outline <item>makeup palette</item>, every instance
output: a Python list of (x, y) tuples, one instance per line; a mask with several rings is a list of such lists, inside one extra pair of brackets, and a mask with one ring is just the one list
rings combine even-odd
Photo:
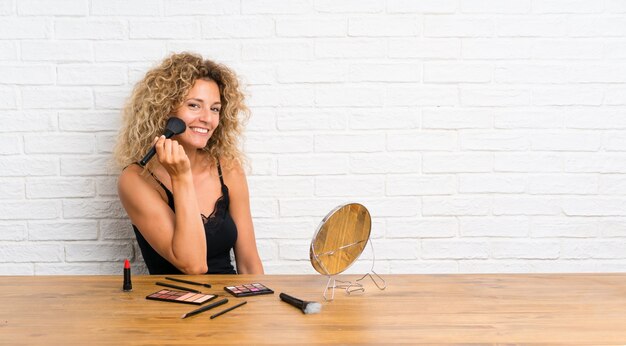
[(246, 284), (234, 286), (228, 286), (224, 287), (224, 291), (225, 290), (236, 297), (241, 297), (257, 295), (268, 294), (273, 294), (274, 291), (267, 287), (259, 283), (252, 283), (250, 284)]
[(146, 299), (163, 301), (170, 302), (190, 304), (200, 305), (211, 300), (216, 298), (217, 295), (198, 293), (189, 292), (183, 291), (177, 291), (168, 289), (164, 289), (146, 296)]

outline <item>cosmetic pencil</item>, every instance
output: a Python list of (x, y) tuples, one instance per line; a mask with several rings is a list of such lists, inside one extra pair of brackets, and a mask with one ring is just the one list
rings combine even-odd
[(186, 313), (181, 316), (181, 320), (186, 318), (200, 313), (211, 309), (224, 304), (228, 302), (228, 301), (227, 297), (223, 299), (203, 307), (197, 309), (190, 312)]
[(172, 288), (178, 289), (190, 292), (197, 293), (201, 293), (201, 291), (185, 287), (171, 284), (167, 283), (160, 282), (156, 282), (156, 285)]
[(243, 302), (238, 304), (223, 310), (211, 316), (210, 315), (210, 319), (213, 319), (234, 309), (246, 304), (248, 302), (246, 301)]
[(183, 283), (194, 285), (203, 286), (209, 288), (213, 287), (210, 284), (206, 283), (201, 283), (187, 280), (170, 277), (165, 277), (165, 279), (178, 282)]

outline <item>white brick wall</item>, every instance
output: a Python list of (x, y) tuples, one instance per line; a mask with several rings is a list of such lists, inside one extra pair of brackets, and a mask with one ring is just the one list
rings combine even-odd
[[(93, 274), (120, 273), (123, 258), (132, 258), (135, 271), (145, 271), (130, 225), (116, 195), (116, 171), (110, 167), (111, 152), (120, 123), (120, 110), (133, 85), (147, 70), (171, 51), (194, 51), (232, 66), (241, 76), (253, 115), (247, 129), (245, 146), (251, 165), (249, 180), (252, 208), (260, 253), (268, 273), (314, 273), (308, 261), (308, 243), (322, 217), (338, 204), (354, 201), (365, 204), (372, 213), (377, 272), (384, 273), (565, 272), (626, 271), (626, 111), (626, 2), (619, 0), (416, 0), (242, 0), (238, 1), (196, 0), (0, 0), (0, 275)], [(368, 248), (350, 272), (367, 271), (373, 255)]]

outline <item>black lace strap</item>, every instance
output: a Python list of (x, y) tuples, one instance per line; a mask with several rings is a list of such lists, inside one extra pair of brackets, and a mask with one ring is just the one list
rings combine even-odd
[[(168, 204), (172, 204), (171, 202), (173, 199), (172, 193), (171, 192), (158, 178), (155, 174), (148, 169), (146, 167), (146, 169), (155, 180), (155, 181), (159, 183), (159, 184), (165, 192), (168, 198)], [(134, 163), (141, 166), (141, 165), (137, 162)]]
[(159, 180), (157, 176), (152, 173), (154, 172), (152, 172), (148, 170), (148, 171), (153, 178), (157, 181), (164, 190), (169, 191), (165, 185)]
[(224, 182), (221, 167), (219, 160), (218, 158), (217, 163), (217, 167), (220, 181), (222, 188), (225, 185)]

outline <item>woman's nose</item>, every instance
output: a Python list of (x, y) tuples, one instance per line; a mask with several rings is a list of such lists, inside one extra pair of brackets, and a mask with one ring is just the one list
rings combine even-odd
[(202, 110), (201, 114), (200, 115), (200, 120), (207, 123), (210, 123), (212, 119), (213, 115), (210, 109), (207, 108), (207, 109)]

